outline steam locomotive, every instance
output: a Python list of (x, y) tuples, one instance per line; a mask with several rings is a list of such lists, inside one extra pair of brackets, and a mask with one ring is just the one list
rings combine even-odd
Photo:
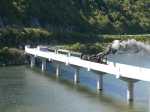
[(105, 51), (99, 53), (95, 55), (87, 55), (83, 54), (81, 55), (81, 59), (90, 61), (104, 64), (107, 64), (107, 55), (112, 54), (110, 53), (115, 54), (117, 51), (117, 49), (113, 49), (110, 44), (109, 46), (108, 44), (108, 46)]

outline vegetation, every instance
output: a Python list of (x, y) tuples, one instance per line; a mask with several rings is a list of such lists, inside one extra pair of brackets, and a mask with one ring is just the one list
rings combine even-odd
[(96, 43), (109, 43), (116, 39), (118, 40), (122, 40), (134, 38), (134, 39), (142, 41), (150, 41), (150, 35), (137, 35), (133, 36), (121, 35), (102, 35), (90, 34), (86, 34), (74, 32), (55, 32), (50, 32), (47, 30), (39, 28), (19, 28), (21, 29), (15, 28), (2, 28), (4, 29), (0, 29), (0, 48), (7, 47), (13, 47), (20, 48), (24, 48), (25, 45), (33, 45), (33, 46), (41, 44), (46, 45), (51, 44), (49, 45), (66, 44), (74, 44), (74, 46), (77, 45), (73, 43), (82, 43), (87, 44), (86, 48), (87, 47), (88, 49), (88, 45), (96, 45), (94, 44)]
[(96, 54), (103, 51), (104, 47), (104, 45), (103, 47), (101, 43), (98, 43), (88, 44), (74, 43), (76, 44), (66, 45), (65, 44), (64, 48), (71, 51), (81, 52), (85, 54)]
[(150, 35), (148, 34), (146, 35), (103, 35), (103, 37), (102, 42), (106, 43), (110, 43), (115, 40), (123, 40), (134, 39), (138, 41), (146, 42), (150, 42)]
[[(114, 40), (122, 40), (134, 38), (134, 39), (142, 41), (149, 41), (150, 43), (150, 35), (137, 35), (133, 36), (121, 35), (102, 35), (90, 34), (86, 34), (74, 32), (55, 32), (50, 32), (47, 30), (40, 28), (19, 28), (21, 29), (15, 28), (8, 28), (10, 27), (6, 28), (0, 29), (0, 46), (1, 50), (3, 47), (15, 48), (19, 48), (24, 49), (25, 44), (26, 45), (30, 45), (35, 46), (40, 44), (45, 45), (65, 45), (65, 49), (68, 49), (73, 51), (77, 51), (90, 54), (99, 52), (103, 50), (105, 45), (105, 43), (110, 43)], [(69, 45), (66, 45), (67, 44)]]
[(4, 48), (0, 50), (0, 66), (12, 65), (16, 65), (25, 64), (25, 56), (23, 52), (23, 51), (13, 48), (10, 48), (10, 49), (6, 47), (4, 47)]
[(28, 28), (17, 29), (15, 28), (4, 28), (6, 29), (2, 28), (4, 29), (0, 29), (0, 44), (1, 42), (0, 46), (1, 48), (5, 46), (10, 47), (15, 47), (19, 48), (20, 47), (25, 47), (23, 46), (27, 44), (31, 44), (32, 45), (35, 41), (35, 44), (43, 43), (47, 43), (44, 41), (48, 41), (51, 39), (47, 37), (50, 37), (51, 33), (45, 30), (40, 29)]
[[(88, 53), (96, 53), (103, 50), (105, 43), (109, 43), (116, 39), (121, 40), (133, 38), (137, 40), (144, 41), (149, 41), (150, 35), (131, 36), (126, 34), (150, 34), (150, 0), (58, 0), (60, 1), (54, 0), (0, 0), (0, 63), (6, 62), (9, 60), (13, 60), (9, 57), (4, 56), (7, 54), (15, 59), (15, 55), (18, 56), (18, 51), (10, 49), (8, 48), (19, 48), (23, 49), (25, 44), (29, 44), (34, 46), (41, 44), (48, 45), (46, 44), (55, 45), (60, 44), (65, 46), (66, 49)], [(5, 57), (7, 61), (3, 61)], [(8, 47), (7, 49), (3, 47)]]
[[(3, 46), (10, 47), (16, 47), (18, 48), (23, 47), (28, 44), (30, 45), (49, 44), (63, 44), (79, 42), (86, 43), (90, 42), (94, 42), (98, 41), (98, 37), (95, 36), (91, 34), (83, 34), (75, 32), (57, 32), (50, 32), (46, 30), (39, 28), (19, 28), (21, 29), (15, 28), (2, 28), (4, 29), (0, 29), (0, 48), (5, 47)], [(94, 38), (96, 39), (93, 39)]]
[(5, 26), (9, 25), (12, 26), (14, 25), (32, 27), (43, 27), (48, 29), (53, 32), (57, 31), (64, 32), (80, 32), (82, 33), (87, 32), (91, 32), (103, 34), (133, 34), (150, 33), (150, 1), (148, 0), (58, 0), (60, 1), (52, 0), (1, 0), (0, 3), (0, 14), (1, 26)]

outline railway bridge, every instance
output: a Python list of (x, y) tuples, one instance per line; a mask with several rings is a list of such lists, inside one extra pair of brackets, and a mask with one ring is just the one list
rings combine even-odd
[(98, 63), (85, 60), (84, 60), (77, 56), (74, 56), (72, 52), (65, 50), (60, 50), (60, 51), (65, 53), (60, 53), (59, 50), (51, 50), (51, 51), (46, 47), (38, 46), (35, 48), (30, 48), (30, 46), (25, 46), (25, 53), (29, 55), (30, 55), (30, 66), (33, 67), (34, 67), (35, 63), (35, 59), (36, 57), (40, 57), (42, 60), (42, 64), (41, 68), (43, 72), (44, 71), (46, 70), (46, 60), (48, 60), (55, 63), (57, 65), (56, 70), (56, 77), (59, 77), (60, 73), (60, 64), (63, 63), (69, 66), (71, 66), (75, 69), (74, 76), (74, 83), (76, 84), (80, 82), (79, 75), (80, 68), (86, 68), (88, 72), (89, 71), (92, 71), (98, 74), (99, 78), (97, 80), (97, 87), (96, 87), (98, 91), (102, 91), (103, 89), (103, 77), (104, 73), (106, 73), (110, 75), (114, 75), (117, 78), (126, 82), (127, 84), (126, 97), (127, 101), (133, 101), (134, 97), (134, 83), (136, 83), (138, 81), (150, 81), (150, 68), (147, 68), (130, 65), (119, 63), (107, 61), (107, 64)]

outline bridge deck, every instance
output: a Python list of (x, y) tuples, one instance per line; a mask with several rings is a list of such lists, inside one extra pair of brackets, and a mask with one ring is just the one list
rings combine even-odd
[(29, 54), (40, 57), (47, 59), (51, 59), (57, 61), (72, 65), (79, 66), (79, 67), (88, 68), (86, 69), (91, 70), (103, 72), (107, 73), (111, 75), (115, 75), (117, 77), (121, 76), (122, 77), (128, 78), (141, 80), (146, 81), (150, 81), (150, 69), (148, 68), (141, 67), (130, 65), (118, 63), (112, 62), (109, 61), (107, 65), (106, 64), (102, 64), (89, 61), (83, 60), (78, 57), (70, 56), (68, 56), (64, 54), (57, 54), (54, 52), (46, 51), (42, 51), (36, 48), (30, 48), (26, 46), (25, 48), (25, 52), (28, 54)]

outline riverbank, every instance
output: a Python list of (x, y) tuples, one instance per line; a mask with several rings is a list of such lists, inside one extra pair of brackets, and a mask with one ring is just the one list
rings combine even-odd
[(0, 50), (0, 66), (7, 66), (18, 65), (22, 65), (27, 64), (26, 57), (23, 50), (18, 49), (14, 48), (11, 48), (5, 47), (1, 49)]
[(97, 43), (109, 43), (116, 39), (119, 40), (125, 40), (133, 38), (140, 41), (150, 41), (150, 35), (109, 35), (90, 33), (72, 32), (51, 32), (45, 29), (39, 28), (26, 28), (22, 27), (18, 28), (12, 27), (8, 27), (6, 28), (0, 28), (0, 48), (2, 48), (6, 46), (9, 47), (24, 48), (25, 45), (40, 45), (38, 44), (47, 45), (54, 45), (67, 44), (71, 44), (78, 43), (87, 44), (92, 43), (90, 44)]
[(0, 28), (0, 66), (15, 65), (20, 65), (25, 64), (27, 63), (25, 59), (24, 51), (23, 50), (25, 45), (30, 45), (34, 47), (38, 45), (58, 46), (62, 46), (63, 49), (67, 49), (73, 51), (80, 52), (88, 54), (95, 54), (103, 51), (107, 46), (109, 44), (113, 41), (116, 40), (123, 40), (132, 39), (132, 38), (139, 41), (146, 42), (150, 43), (150, 36), (149, 34), (143, 35), (105, 35), (89, 33), (73, 32), (51, 32), (45, 29), (39, 28), (19, 28), (11, 27), (8, 27), (4, 28)]

